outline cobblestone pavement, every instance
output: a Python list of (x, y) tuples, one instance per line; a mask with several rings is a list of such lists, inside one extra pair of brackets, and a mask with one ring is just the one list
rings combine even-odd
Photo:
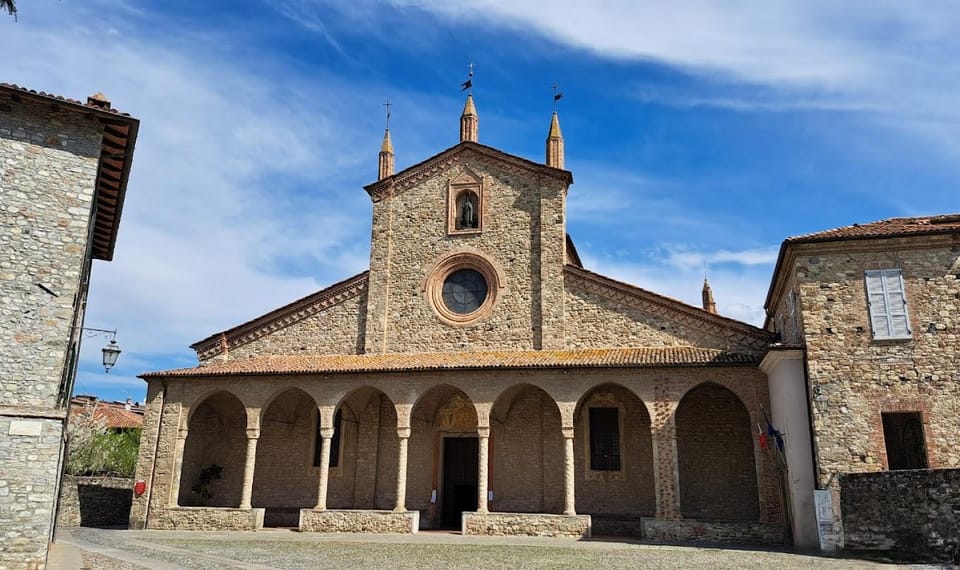
[(778, 551), (649, 545), (627, 540), (600, 539), (581, 541), (560, 539), (509, 537), (464, 537), (456, 534), (427, 532), (414, 535), (337, 535), (303, 534), (291, 531), (221, 532), (135, 531), (79, 528), (59, 530), (59, 539), (82, 550), (83, 568), (102, 570), (154, 569), (158, 570), (235, 568), (245, 570), (337, 568), (445, 569), (466, 568), (473, 570), (484, 568), (636, 568), (669, 569), (707, 568), (713, 569), (774, 568), (780, 570), (819, 568), (839, 569), (905, 567), (858, 560), (805, 556)]

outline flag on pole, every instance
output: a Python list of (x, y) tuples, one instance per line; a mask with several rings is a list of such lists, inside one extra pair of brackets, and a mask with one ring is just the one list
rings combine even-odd
[(761, 450), (767, 450), (768, 444), (767, 435), (759, 423), (757, 423), (758, 433), (758, 439)]

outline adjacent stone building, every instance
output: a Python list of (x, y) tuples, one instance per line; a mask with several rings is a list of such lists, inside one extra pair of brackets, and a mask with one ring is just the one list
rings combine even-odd
[(545, 163), (536, 163), (478, 143), (477, 109), (469, 96), (461, 118), (460, 143), (397, 174), (388, 130), (380, 154), (379, 180), (366, 187), (373, 207), (370, 270), (192, 345), (201, 363), (195, 368), (148, 373), (147, 409), (137, 477), (147, 485), (131, 511), (131, 528), (255, 529), (261, 526), (299, 526), (302, 530), (410, 532), (428, 528), (454, 528), (466, 533), (577, 536), (623, 534), (656, 538), (780, 543), (785, 537), (780, 468), (774, 452), (760, 448), (755, 431), (769, 405), (767, 377), (758, 367), (775, 334), (716, 314), (709, 290), (702, 309), (585, 270), (566, 231), (566, 197), (573, 176), (563, 168), (563, 140), (556, 114), (549, 126)]
[(41, 568), (45, 565), (48, 542), (51, 536), (64, 441), (64, 424), (75, 372), (92, 260), (112, 260), (139, 121), (111, 108), (110, 102), (99, 93), (83, 103), (0, 83), (0, 252), (0, 316), (4, 324), (0, 329), (0, 559), (5, 568)]
[(892, 219), (786, 239), (782, 245), (767, 300), (767, 329), (778, 334), (781, 342), (771, 348), (763, 365), (770, 377), (773, 412), (786, 433), (794, 514), (804, 517), (802, 528), (814, 529), (813, 488), (831, 491), (832, 499), (822, 506), (821, 529), (835, 543), (841, 543), (838, 474), (904, 469), (954, 468), (960, 465), (960, 308), (960, 214), (936, 216)]

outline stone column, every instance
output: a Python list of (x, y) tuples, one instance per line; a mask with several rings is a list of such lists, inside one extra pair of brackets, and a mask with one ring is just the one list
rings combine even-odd
[(411, 427), (402, 427), (397, 430), (399, 441), (397, 482), (396, 489), (396, 505), (393, 511), (400, 512), (406, 512), (405, 502), (407, 475), (408, 443), (411, 432)]
[(321, 439), (320, 462), (320, 469), (318, 489), (318, 498), (315, 510), (326, 510), (327, 492), (328, 488), (329, 468), (331, 448), (331, 441), (334, 432), (334, 428), (321, 428), (320, 433)]
[(478, 503), (477, 512), (482, 513), (488, 512), (488, 472), (489, 464), (488, 460), (489, 452), (489, 439), (490, 427), (478, 427), (479, 450), (478, 453)]
[(565, 445), (564, 462), (564, 484), (565, 488), (564, 497), (564, 515), (576, 515), (575, 502), (575, 468), (574, 445), (574, 427), (562, 427), (562, 433)]
[(170, 488), (169, 506), (177, 506), (179, 503), (179, 498), (180, 482), (182, 471), (182, 466), (186, 439), (188, 434), (188, 430), (184, 429), (178, 431), (175, 448), (174, 462), (174, 466)]
[(241, 500), (239, 507), (241, 509), (251, 509), (252, 491), (255, 469), (257, 445), (260, 433), (259, 428), (250, 428), (246, 430), (247, 436), (247, 445), (246, 458), (243, 477), (243, 482)]

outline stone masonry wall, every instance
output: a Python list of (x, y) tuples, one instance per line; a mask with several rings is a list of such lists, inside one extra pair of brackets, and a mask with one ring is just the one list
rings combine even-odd
[[(731, 349), (731, 338), (713, 334), (685, 325), (677, 320), (675, 315), (666, 310), (654, 312), (629, 306), (607, 298), (596, 293), (578, 288), (569, 284), (565, 293), (566, 317), (566, 347), (572, 349), (621, 347), (648, 347), (693, 346), (718, 349)], [(755, 349), (746, 348), (745, 352), (753, 352)]]
[[(61, 449), (62, 421), (54, 419), (28, 418), (15, 418), (0, 416), (0, 530), (0, 560), (5, 568), (39, 569), (44, 567), (46, 552), (53, 514), (57, 481), (57, 467)], [(37, 435), (13, 435), (23, 432), (25, 427), (38, 429)]]
[(152, 511), (150, 521), (149, 528), (159, 530), (235, 531), (253, 531), (263, 528), (264, 509), (260, 508), (245, 509), (208, 507), (172, 507)]
[(877, 554), (903, 561), (956, 563), (960, 545), (960, 469), (914, 470), (873, 473), (846, 474), (840, 477), (841, 499), (846, 549)]
[[(887, 462), (881, 418), (881, 412), (910, 411), (922, 413), (929, 468), (960, 466), (960, 448), (956, 444), (956, 434), (960, 432), (960, 246), (957, 236), (932, 237), (843, 244), (842, 252), (824, 247), (798, 254), (794, 268), (798, 279), (811, 386), (820, 388), (826, 399), (824, 413), (811, 406), (817, 440), (820, 484), (825, 484), (837, 473), (885, 470)], [(872, 337), (865, 292), (864, 273), (866, 269), (901, 268), (905, 285), (912, 336), (907, 340), (874, 341)]]
[[(450, 350), (515, 349), (539, 348), (543, 343), (541, 304), (550, 306), (548, 347), (559, 348), (562, 337), (562, 274), (565, 245), (565, 226), (559, 182), (547, 182), (521, 170), (507, 171), (465, 151), (427, 180), (391, 198), (374, 203), (366, 348), (367, 353), (396, 352), (430, 352)], [(434, 312), (423, 288), (431, 267), (449, 254), (460, 251), (480, 252), (502, 271), (504, 281), (491, 314), (467, 326), (450, 326), (441, 322)], [(447, 183), (469, 169), (484, 180), (482, 234), (447, 235)], [(541, 222), (542, 199), (546, 202), (548, 220)], [(549, 298), (540, 298), (544, 290)]]
[(370, 510), (334, 510), (318, 511), (311, 509), (302, 509), (300, 513), (300, 522), (299, 527), (301, 532), (350, 533), (378, 533), (411, 534), (416, 533), (419, 528), (419, 513), (415, 511), (409, 512), (380, 511)]
[(362, 352), (363, 344), (361, 320), (366, 317), (366, 295), (362, 294), (345, 300), (318, 313), (245, 344), (229, 349), (230, 359), (269, 355), (314, 354), (357, 354)]
[(56, 475), (60, 455), (63, 411), (56, 409), (75, 312), (86, 295), (80, 284), (88, 266), (85, 262), (102, 129), (96, 120), (27, 101), (4, 101), (0, 108), (0, 253), (0, 365), (0, 529), (0, 558), (8, 568), (39, 568), (44, 566), (57, 486)]
[(129, 519), (134, 480), (130, 478), (114, 477), (78, 477), (69, 475), (64, 477), (57, 523), (61, 527), (89, 526), (89, 527), (126, 525)]
[(567, 515), (512, 513), (463, 513), (463, 535), (531, 536), (574, 538), (589, 538), (591, 534), (591, 519), (589, 515)]
[(0, 252), (0, 316), (5, 324), (0, 330), (0, 406), (32, 406), (53, 408), (56, 403), (74, 311), (75, 296), (79, 290), (94, 192), (102, 129), (94, 120), (78, 117), (76, 113), (57, 112), (36, 103), (9, 103), (13, 110), (0, 112)]

